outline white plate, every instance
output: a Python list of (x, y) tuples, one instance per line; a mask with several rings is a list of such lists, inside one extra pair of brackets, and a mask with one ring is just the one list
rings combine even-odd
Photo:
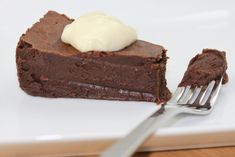
[(64, 0), (59, 2), (49, 1), (32, 1), (28, 0), (14, 1), (1, 1), (0, 10), (1, 17), (0, 26), (0, 41), (1, 45), (0, 60), (1, 79), (0, 84), (0, 156), (11, 156), (15, 154), (23, 156), (28, 155), (77, 154), (93, 154), (102, 151), (116, 139), (121, 138), (146, 117), (158, 109), (153, 103), (74, 99), (51, 99), (27, 96), (18, 86), (15, 63), (15, 47), (21, 34), (41, 17), (49, 9), (64, 13), (74, 18), (89, 11), (100, 10), (104, 11), (111, 15), (118, 17), (128, 24), (136, 28), (141, 39), (164, 45), (168, 50), (169, 61), (167, 67), (167, 78), (169, 90), (174, 91), (183, 74), (190, 59), (204, 48), (215, 48), (226, 51), (229, 65), (228, 72), (230, 79), (229, 83), (223, 86), (219, 100), (215, 109), (211, 115), (198, 117), (182, 115), (177, 117), (158, 130), (155, 135), (143, 145), (142, 150), (158, 150), (214, 146), (231, 145), (235, 144), (235, 106), (234, 101), (235, 91), (234, 64), (235, 52), (235, 3), (231, 1), (176, 1), (128, 1), (107, 1), (103, 0), (95, 1), (68, 1)]

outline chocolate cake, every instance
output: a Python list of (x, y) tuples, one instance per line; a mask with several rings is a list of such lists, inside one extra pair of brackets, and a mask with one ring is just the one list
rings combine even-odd
[(224, 84), (228, 82), (228, 77), (226, 72), (227, 68), (227, 65), (226, 56), (225, 52), (213, 49), (204, 49), (202, 53), (197, 55), (193, 58), (191, 59), (187, 69), (182, 80), (179, 85), (180, 86), (185, 86), (189, 85), (194, 86), (202, 86), (206, 85), (212, 81), (213, 80), (219, 80), (223, 75), (223, 81), (222, 83)]
[(101, 99), (124, 100), (149, 101), (158, 103), (166, 101), (170, 98), (170, 93), (166, 86), (165, 74), (167, 58), (165, 49), (161, 46), (144, 41), (138, 40), (129, 46), (119, 51), (109, 52), (101, 52), (93, 51), (85, 53), (80, 52), (69, 45), (62, 42), (60, 37), (65, 26), (74, 20), (50, 10), (43, 18), (29, 29), (21, 37), (16, 50), (16, 59), (18, 75), (20, 86), (25, 92), (33, 96), (54, 97), (88, 98)]

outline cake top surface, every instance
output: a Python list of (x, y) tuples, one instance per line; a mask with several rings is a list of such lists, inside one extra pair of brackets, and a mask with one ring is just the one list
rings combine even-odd
[[(26, 34), (22, 34), (21, 40), (31, 45), (33, 49), (37, 49), (43, 52), (59, 54), (64, 56), (83, 55), (97, 54), (101, 52), (94, 52), (82, 53), (77, 50), (68, 44), (63, 43), (61, 40), (61, 35), (65, 26), (73, 21), (74, 20), (70, 19), (66, 16), (53, 11), (49, 11), (48, 13), (44, 15), (44, 17), (40, 19), (40, 21), (35, 24), (29, 29), (27, 30)], [(163, 46), (153, 44), (145, 41), (139, 40), (138, 40), (129, 46), (121, 50), (112, 52), (102, 52), (103, 54), (112, 55), (135, 56), (150, 58), (160, 58), (162, 57), (162, 53), (164, 50)]]
[(185, 86), (189, 85), (196, 86), (202, 86), (206, 85), (212, 81), (213, 80), (220, 80), (220, 79), (223, 75), (223, 84), (227, 82), (228, 80), (227, 73), (226, 75), (227, 64), (225, 52), (213, 49), (204, 49), (202, 53), (197, 55), (190, 60), (188, 67), (181, 82), (178, 86)]

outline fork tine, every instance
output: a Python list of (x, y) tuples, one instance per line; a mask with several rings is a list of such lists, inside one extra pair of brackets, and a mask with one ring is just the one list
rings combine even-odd
[(178, 87), (174, 93), (171, 98), (168, 102), (169, 103), (175, 103), (179, 100), (183, 93), (185, 89), (185, 87)]
[(191, 88), (191, 86), (187, 87), (190, 89), (186, 90), (188, 91), (184, 93), (184, 94), (178, 102), (180, 104), (188, 104), (188, 102), (192, 96), (194, 92), (194, 88)]
[(194, 108), (195, 110), (193, 111), (198, 112), (200, 108), (201, 109), (205, 108), (209, 109), (209, 108), (213, 107), (214, 103), (216, 100), (221, 87), (222, 81), (223, 78), (221, 78), (219, 82), (217, 81), (211, 81), (207, 86), (195, 87), (195, 88), (190, 86), (182, 87), (178, 87), (172, 97), (167, 103), (172, 104), (177, 104), (189, 107), (190, 108)]
[(191, 106), (198, 106), (199, 108), (200, 104), (201, 103), (199, 103), (202, 97), (204, 96), (205, 92), (207, 86), (202, 86), (199, 88), (201, 88), (199, 93), (197, 97), (196, 98), (196, 99), (192, 104)]
[(190, 90), (191, 86), (186, 86), (184, 91), (182, 95), (178, 101), (177, 103), (182, 104), (183, 104), (184, 99), (187, 99), (188, 96), (187, 96), (189, 92), (189, 95), (190, 95), (189, 91), (190, 93)]
[(223, 78), (221, 78), (219, 82), (214, 80), (212, 81), (206, 86), (197, 87), (195, 88), (191, 97), (187, 103), (184, 102), (184, 104), (182, 104), (191, 108), (195, 108), (196, 110), (206, 108), (207, 113), (211, 112), (211, 111), (207, 109), (209, 109), (213, 106), (217, 98), (221, 87), (222, 81)]
[(210, 95), (208, 99), (209, 100), (207, 100), (205, 105), (210, 105), (207, 107), (213, 107), (214, 104), (218, 97), (219, 92), (222, 84), (223, 77), (222, 77), (219, 82), (216, 83), (215, 81), (215, 86), (214, 86)]
[(202, 85), (201, 87), (196, 87), (193, 92), (193, 94), (188, 102), (188, 104), (193, 104), (195, 102), (199, 95), (202, 89)]
[(215, 81), (211, 81), (205, 90), (203, 94), (200, 99), (199, 104), (200, 105), (202, 106), (205, 105), (205, 104), (210, 96), (214, 87), (215, 83)]

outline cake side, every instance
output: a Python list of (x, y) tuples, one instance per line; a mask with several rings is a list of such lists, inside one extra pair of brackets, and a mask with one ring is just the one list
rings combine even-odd
[[(165, 79), (163, 73), (160, 74), (160, 70), (165, 71), (159, 67), (164, 67), (164, 63), (147, 66), (135, 67), (131, 66), (115, 65), (105, 62), (90, 61), (86, 59), (77, 57), (68, 57), (52, 54), (41, 53), (31, 48), (30, 45), (20, 45), (17, 50), (17, 64), (20, 87), (30, 95), (49, 97), (80, 97), (124, 100), (159, 101), (157, 102), (168, 99), (169, 95), (165, 96), (160, 94), (168, 93), (168, 89), (163, 87)], [(101, 88), (93, 88), (98, 86)]]
[(166, 73), (166, 69), (167, 61), (168, 57), (166, 55), (166, 51), (164, 51), (164, 53), (162, 55), (162, 65), (160, 69), (160, 76), (161, 74), (160, 78), (161, 78), (160, 88), (162, 91), (162, 92), (160, 91), (159, 94), (160, 92), (159, 96), (159, 100), (156, 101), (160, 103), (163, 102), (163, 103), (167, 101), (164, 100), (169, 100), (171, 97), (171, 93), (167, 87)]

